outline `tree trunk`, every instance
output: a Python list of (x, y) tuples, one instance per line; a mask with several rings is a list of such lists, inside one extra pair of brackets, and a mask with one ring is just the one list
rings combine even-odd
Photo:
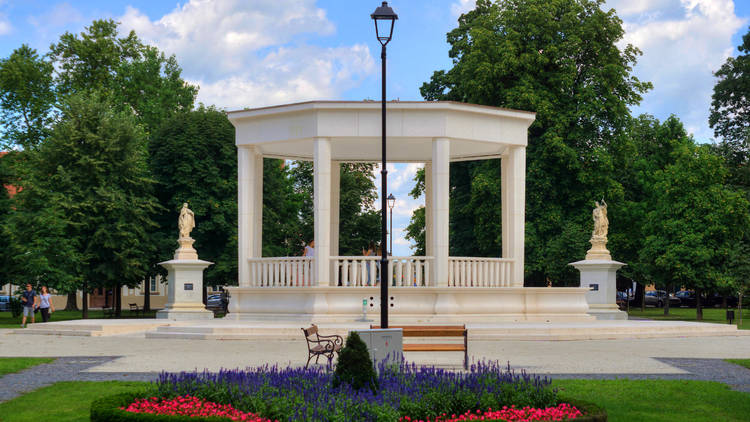
[(121, 301), (122, 299), (121, 297), (122, 289), (120, 284), (116, 284), (114, 293), (113, 298), (113, 303), (115, 312), (115, 316), (116, 318), (120, 318), (122, 314), (121, 311), (122, 305)]
[(696, 289), (696, 320), (701, 321), (703, 320), (702, 297), (702, 290), (700, 289)]
[(640, 283), (637, 283), (636, 288), (635, 299), (638, 304), (639, 302), (641, 312), (645, 312), (645, 285)]
[(740, 293), (738, 295), (738, 328), (742, 326), (742, 303), (743, 295), (744, 294)]
[(83, 282), (82, 297), (82, 319), (88, 319), (88, 287), (87, 282)]
[(145, 288), (144, 293), (144, 300), (143, 311), (144, 315), (148, 312), (150, 312), (150, 285), (151, 287), (150, 279), (146, 279), (144, 283)]
[(723, 309), (727, 309), (728, 307), (727, 302), (727, 298), (726, 296), (722, 296), (722, 307)]
[(208, 288), (206, 284), (203, 284), (202, 299), (204, 306), (207, 305), (207, 299), (208, 293), (207, 295)]
[(66, 311), (77, 311), (79, 310), (77, 304), (77, 292), (72, 292), (74, 293), (68, 293), (67, 296), (66, 305), (64, 309)]
[(664, 314), (665, 316), (669, 315), (670, 304), (669, 297), (669, 293), (671, 286), (667, 286), (667, 288), (665, 291), (665, 296), (663, 300), (664, 302), (663, 307), (664, 305)]

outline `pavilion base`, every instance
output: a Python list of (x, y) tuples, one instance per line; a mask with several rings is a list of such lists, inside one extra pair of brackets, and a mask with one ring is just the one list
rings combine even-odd
[[(590, 321), (595, 318), (587, 313), (589, 309), (586, 299), (587, 288), (536, 288), (508, 287), (486, 288), (458, 287), (391, 287), (388, 295), (394, 298), (389, 313), (390, 325), (407, 324), (440, 324), (518, 322), (573, 322)], [(228, 318), (237, 320), (302, 322), (355, 322), (363, 318), (362, 304), (364, 299), (379, 301), (380, 287), (283, 287), (273, 288), (229, 287), (230, 298)], [(368, 318), (379, 322), (379, 308), (376, 304), (368, 309)]]

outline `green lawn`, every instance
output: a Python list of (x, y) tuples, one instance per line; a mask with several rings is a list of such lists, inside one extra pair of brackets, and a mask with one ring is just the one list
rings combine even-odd
[[(553, 384), (565, 396), (595, 403), (605, 408), (609, 415), (609, 422), (626, 421), (708, 421), (746, 421), (750, 410), (750, 394), (730, 390), (727, 386), (719, 383), (699, 381), (654, 380), (555, 380)], [(63, 382), (46, 387), (4, 403), (0, 403), (0, 422), (73, 421), (88, 421), (91, 402), (100, 397), (121, 392), (145, 390), (149, 384), (141, 382)]]
[(629, 421), (669, 422), (673, 421), (688, 422), (721, 421), (725, 422), (736, 421), (747, 421), (750, 414), (750, 393), (731, 391), (728, 386), (720, 383), (700, 381), (664, 380), (557, 380), (552, 383), (560, 389), (560, 394), (600, 405), (608, 412), (608, 422)]
[[(10, 312), (0, 312), (0, 328), (20, 328), (22, 317), (22, 315), (12, 319)], [(50, 322), (81, 319), (81, 311), (67, 311), (61, 310), (51, 314)], [(103, 311), (99, 310), (89, 310), (89, 319), (101, 319), (105, 318)], [(136, 318), (136, 315), (127, 310), (122, 310), (122, 318)], [(154, 318), (156, 311), (152, 311), (145, 314), (145, 318)], [(37, 323), (42, 322), (41, 314), (37, 313), (36, 318)], [(30, 322), (30, 318), (26, 320), (28, 325)], [(141, 318), (139, 313), (139, 318)]]
[[(667, 316), (663, 315), (663, 308), (646, 308), (642, 313), (639, 308), (631, 308), (629, 314), (630, 316), (661, 320), (696, 321), (696, 308), (670, 308)], [(727, 324), (725, 309), (711, 308), (703, 309), (703, 322), (718, 323)], [(750, 309), (743, 309), (743, 322), (739, 329), (750, 329)], [(738, 312), (735, 310), (736, 316), (739, 316)], [(737, 324), (737, 319), (732, 323)]]
[(0, 377), (1, 377), (7, 374), (18, 372), (22, 370), (39, 364), (48, 363), (55, 360), (52, 358), (37, 358), (15, 357), (10, 358), (0, 358)]
[(727, 362), (742, 366), (748, 369), (750, 369), (750, 359), (725, 359)]
[(108, 381), (110, 382), (61, 382), (37, 390), (4, 403), (0, 403), (0, 422), (29, 422), (52, 421), (61, 422), (88, 421), (92, 401), (107, 395), (145, 389), (149, 383), (134, 382)]

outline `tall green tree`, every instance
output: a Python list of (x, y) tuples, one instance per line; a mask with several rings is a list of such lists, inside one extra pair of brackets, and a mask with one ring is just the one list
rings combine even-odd
[(750, 205), (742, 193), (725, 186), (726, 171), (720, 158), (713, 154), (709, 145), (699, 145), (689, 142), (676, 147), (672, 153), (673, 162), (654, 174), (654, 202), (647, 215), (644, 231), (647, 235), (641, 253), (641, 261), (648, 263), (650, 273), (664, 281), (668, 287), (682, 286), (695, 289), (698, 300), (697, 319), (702, 319), (700, 300), (701, 292), (729, 287), (733, 281), (731, 268), (735, 249), (750, 229)]
[(710, 111), (709, 124), (715, 130), (715, 135), (731, 145), (733, 149), (747, 153), (750, 145), (750, 31), (743, 36), (742, 43), (737, 48), (740, 53), (737, 57), (729, 57), (723, 65), (714, 74), (717, 79), (714, 89)]
[(652, 208), (659, 196), (654, 190), (656, 173), (674, 163), (675, 149), (692, 143), (679, 119), (673, 116), (662, 122), (652, 116), (643, 114), (632, 120), (627, 128), (609, 148), (614, 165), (612, 175), (623, 188), (622, 200), (610, 201), (612, 216), (610, 220), (609, 248), (617, 259), (629, 264), (618, 271), (619, 275), (644, 286), (654, 282), (663, 287), (663, 281), (648, 272), (648, 262), (642, 261), (641, 251), (648, 233), (645, 229), (647, 214)]
[(300, 218), (300, 212), (305, 195), (295, 191), (294, 181), (289, 164), (283, 160), (264, 158), (263, 194), (263, 207), (262, 254), (267, 257), (280, 256), (294, 256), (299, 255), (305, 241), (302, 234), (302, 222)]
[[(380, 213), (375, 209), (374, 204), (377, 193), (375, 188), (373, 170), (375, 165), (362, 163), (341, 163), (340, 170), (339, 251), (340, 255), (361, 255), (363, 250), (370, 246), (379, 244), (380, 234)], [(300, 195), (301, 203), (300, 213), (302, 240), (308, 242), (313, 239), (314, 234), (313, 185), (313, 166), (311, 162), (296, 162), (291, 171), (291, 175), (294, 181), (294, 190)]]
[[(536, 120), (529, 130), (527, 158), (526, 278), (529, 283), (543, 283), (548, 279), (561, 283), (574, 283), (578, 275), (565, 264), (582, 256), (590, 231), (588, 213), (592, 199), (616, 200), (622, 197), (621, 186), (611, 177), (612, 161), (607, 148), (625, 128), (630, 118), (629, 107), (637, 104), (651, 85), (634, 77), (631, 72), (640, 51), (631, 45), (617, 47), (624, 34), (622, 23), (613, 10), (603, 11), (604, 0), (510, 0), (499, 2), (479, 0), (475, 9), (461, 16), (457, 28), (447, 34), (453, 67), (446, 71), (436, 71), (420, 90), (426, 100), (449, 100), (535, 111)], [(492, 212), (499, 203), (499, 163), (454, 163), (451, 167), (451, 205), (460, 205), (451, 209), (451, 253), (466, 255), (496, 254), (500, 250), (501, 222)], [(477, 238), (475, 227), (481, 223), (482, 236)]]
[[(117, 293), (123, 285), (134, 287), (141, 282), (148, 269), (153, 247), (147, 234), (155, 227), (152, 217), (159, 207), (152, 193), (153, 183), (148, 174), (146, 135), (132, 114), (118, 110), (105, 100), (102, 93), (94, 92), (69, 96), (61, 107), (61, 117), (47, 140), (30, 156), (23, 188), (18, 194), (17, 208), (9, 225), (20, 239), (12, 244), (20, 245), (24, 240), (32, 244), (14, 257), (30, 269), (37, 260), (52, 263), (41, 268), (49, 268), (66, 274), (47, 274), (49, 285), (64, 292), (79, 289), (87, 291), (94, 287), (112, 288)], [(84, 301), (84, 318), (86, 314), (86, 301)]]
[(196, 217), (196, 226), (191, 235), (196, 241), (195, 246), (202, 258), (215, 263), (205, 271), (205, 280), (207, 285), (231, 284), (237, 280), (237, 167), (236, 148), (234, 144), (234, 129), (224, 113), (213, 108), (201, 107), (195, 111), (176, 114), (165, 122), (153, 136), (149, 145), (150, 168), (157, 183), (156, 196), (165, 209), (156, 217), (159, 229), (156, 238), (160, 239), (157, 259), (166, 260), (172, 255), (177, 246), (177, 217), (183, 203), (188, 203)]
[(53, 82), (53, 66), (51, 62), (39, 56), (35, 50), (24, 44), (12, 52), (8, 58), (0, 59), (0, 149), (11, 149), (15, 148), (28, 149), (36, 147), (48, 134), (52, 123), (54, 106), (56, 99), (56, 95)]
[(57, 43), (51, 44), (49, 55), (56, 66), (55, 83), (60, 94), (64, 96), (89, 90), (93, 88), (106, 93), (113, 103), (133, 111), (148, 134), (153, 133), (165, 119), (174, 113), (192, 110), (198, 88), (187, 83), (181, 78), (181, 69), (173, 56), (167, 57), (154, 47), (144, 45), (133, 30), (124, 37), (119, 37), (118, 23), (110, 19), (95, 21), (80, 34), (64, 33)]

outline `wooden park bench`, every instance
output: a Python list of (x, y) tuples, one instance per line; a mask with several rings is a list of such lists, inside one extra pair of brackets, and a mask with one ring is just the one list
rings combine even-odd
[(135, 313), (136, 317), (137, 317), (140, 312), (141, 317), (142, 316), (144, 316), (144, 312), (143, 308), (139, 307), (136, 303), (129, 303), (129, 309), (131, 313)]
[[(403, 352), (464, 352), (464, 368), (468, 370), (468, 331), (464, 325), (435, 325), (433, 326), (389, 326), (389, 328), (402, 328), (404, 338), (437, 337), (463, 337), (463, 343), (403, 343)], [(381, 326), (371, 325), (370, 329), (377, 329)]]
[(307, 328), (302, 328), (308, 347), (308, 359), (305, 368), (307, 368), (312, 357), (316, 358), (315, 362), (317, 365), (320, 355), (325, 356), (328, 360), (330, 365), (335, 353), (339, 353), (340, 350), (343, 344), (343, 338), (338, 335), (323, 336), (319, 334), (317, 326), (314, 324)]
[(104, 307), (102, 308), (103, 314), (105, 318), (113, 318), (115, 315), (115, 309), (112, 305), (112, 307)]

